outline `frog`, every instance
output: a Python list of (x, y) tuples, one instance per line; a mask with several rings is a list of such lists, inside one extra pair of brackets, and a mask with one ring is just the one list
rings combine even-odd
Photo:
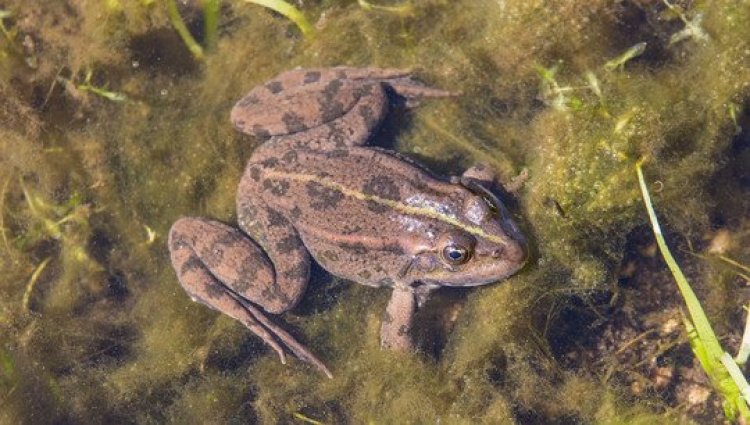
[(395, 151), (368, 145), (390, 110), (402, 103), (408, 111), (425, 98), (454, 97), (456, 93), (434, 88), (418, 81), (410, 69), (335, 67), (289, 70), (249, 91), (231, 110), (230, 119), (236, 129), (263, 142), (251, 154), (238, 185), (236, 195), (237, 226), (201, 217), (181, 217), (171, 226), (168, 239), (169, 253), (180, 284), (192, 299), (239, 321), (277, 353), (282, 364), (289, 353), (317, 368), (330, 379), (333, 375), (324, 362), (268, 316), (293, 310), (305, 293), (313, 260), (332, 275), (368, 286), (390, 288), (391, 292), (380, 326), (381, 347), (399, 351), (416, 351), (411, 334), (416, 313), (439, 287), (472, 287), (501, 281), (519, 271), (528, 259), (526, 238), (497, 194), (498, 181), (489, 167), (473, 166), (460, 176), (440, 178), (413, 160)]

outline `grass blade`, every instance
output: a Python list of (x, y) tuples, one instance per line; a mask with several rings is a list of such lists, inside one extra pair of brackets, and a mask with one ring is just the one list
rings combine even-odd
[[(665, 241), (652, 204), (639, 161), (636, 165), (639, 184), (658, 247), (678, 286), (687, 307), (689, 316), (683, 318), (687, 329), (690, 343), (692, 349), (715, 389), (723, 396), (723, 405), (725, 414), (728, 419), (733, 420), (739, 415), (746, 423), (750, 418), (750, 409), (746, 400), (743, 396), (745, 392), (750, 393), (744, 377), (730, 355), (724, 351), (711, 326), (695, 294), (671, 253)], [(727, 367), (726, 361), (727, 357), (732, 365)]]
[(275, 11), (289, 19), (295, 23), (305, 37), (311, 37), (314, 33), (314, 28), (307, 20), (302, 12), (298, 9), (286, 2), (281, 0), (244, 0), (245, 2), (260, 5)]

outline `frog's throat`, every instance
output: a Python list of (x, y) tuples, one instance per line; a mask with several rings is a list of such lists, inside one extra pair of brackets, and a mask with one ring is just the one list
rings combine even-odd
[(501, 236), (491, 234), (484, 231), (481, 227), (468, 224), (460, 221), (454, 216), (442, 213), (433, 208), (422, 206), (418, 206), (408, 205), (401, 202), (366, 193), (348, 188), (338, 183), (319, 176), (308, 174), (290, 173), (274, 170), (265, 170), (265, 176), (276, 179), (287, 179), (305, 183), (310, 182), (314, 182), (320, 184), (329, 189), (338, 191), (345, 195), (359, 200), (373, 202), (377, 204), (386, 206), (405, 215), (414, 215), (421, 216), (437, 220), (465, 231), (473, 235), (501, 245), (508, 245), (507, 239)]

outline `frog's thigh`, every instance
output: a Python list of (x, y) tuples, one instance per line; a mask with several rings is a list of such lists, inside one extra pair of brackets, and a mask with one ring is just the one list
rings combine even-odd
[(383, 318), (381, 328), (381, 347), (402, 351), (409, 351), (413, 350), (413, 345), (411, 335), (411, 330), (416, 309), (416, 298), (411, 288), (396, 286), (394, 288)]
[(280, 313), (294, 306), (298, 298), (298, 294), (305, 288), (284, 288), (275, 280), (273, 267), (263, 252), (254, 242), (239, 230), (221, 223), (199, 218), (182, 218), (173, 225), (170, 231), (170, 254), (181, 285), (192, 298), (215, 309), (231, 315), (244, 323), (244, 319), (231, 313), (236, 306), (231, 295), (238, 296), (259, 306), (271, 313)]
[[(264, 287), (261, 294), (267, 303), (273, 302), (277, 308), (289, 309), (298, 303), (302, 296), (309, 280), (311, 259), (309, 254), (296, 230), (283, 215), (264, 203), (260, 197), (238, 196), (237, 208), (239, 226), (259, 244), (272, 264), (275, 271), (275, 284)], [(258, 188), (257, 182), (246, 172), (240, 182), (239, 193), (253, 193), (260, 194), (262, 189)], [(273, 193), (285, 190), (285, 186), (280, 184), (269, 189)]]

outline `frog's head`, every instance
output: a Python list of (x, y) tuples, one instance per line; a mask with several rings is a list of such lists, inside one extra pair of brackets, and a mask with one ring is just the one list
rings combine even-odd
[(471, 187), (471, 193), (464, 197), (462, 212), (453, 219), (443, 221), (439, 231), (432, 240), (428, 247), (415, 255), (410, 266), (415, 278), (424, 283), (442, 286), (476, 286), (496, 282), (513, 274), (523, 267), (528, 257), (526, 240), (504, 206), (496, 196), (481, 186)]

